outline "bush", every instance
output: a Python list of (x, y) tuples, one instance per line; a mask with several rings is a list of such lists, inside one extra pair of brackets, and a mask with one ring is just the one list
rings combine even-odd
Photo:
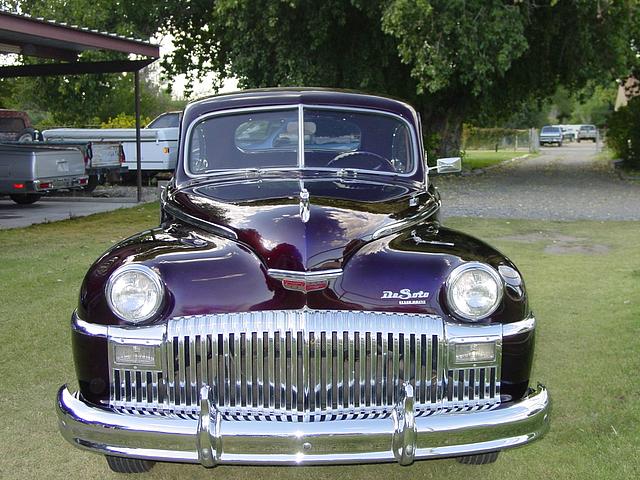
[(609, 120), (609, 127), (607, 135), (607, 143), (617, 156), (624, 160), (625, 165), (631, 168), (640, 170), (640, 96), (631, 99), (627, 106), (621, 108), (612, 114)]
[(525, 147), (529, 147), (529, 134), (528, 130), (524, 130), (507, 128), (481, 128), (468, 124), (464, 124), (462, 133), (461, 146), (463, 150), (477, 149), (482, 150), (492, 150), (497, 151), (501, 149), (506, 149), (513, 150), (516, 146)]
[[(123, 113), (119, 113), (116, 117), (112, 118), (111, 117), (105, 122), (101, 122), (101, 128), (135, 128), (135, 116)], [(147, 117), (141, 117), (140, 122), (142, 127), (146, 126), (152, 120)]]

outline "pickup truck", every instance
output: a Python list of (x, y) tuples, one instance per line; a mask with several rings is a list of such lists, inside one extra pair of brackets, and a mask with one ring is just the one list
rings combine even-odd
[(46, 136), (35, 130), (28, 114), (24, 111), (4, 109), (0, 109), (0, 142), (21, 143), (38, 141), (40, 145), (80, 147), (84, 155), (85, 169), (89, 179), (85, 190), (93, 190), (101, 180), (110, 174), (121, 172), (124, 159), (124, 153), (121, 145), (118, 141), (104, 142), (94, 145), (84, 140), (70, 142), (54, 135)]
[[(181, 112), (168, 112), (157, 117), (145, 128), (140, 130), (141, 144), (141, 166), (144, 176), (150, 177), (160, 172), (172, 172), (176, 167), (178, 136)], [(136, 130), (131, 128), (123, 129), (77, 129), (65, 128), (61, 129), (44, 130), (43, 134), (46, 139), (53, 139), (69, 141), (80, 141), (91, 142), (93, 148), (105, 142), (121, 142), (124, 153), (124, 163), (121, 165), (127, 169), (130, 176), (137, 170), (136, 153)]]
[(82, 189), (88, 184), (88, 177), (85, 172), (84, 154), (80, 148), (68, 146), (55, 146), (29, 142), (27, 143), (0, 144), (0, 195), (8, 195), (17, 204), (31, 204), (40, 199), (43, 194), (60, 189)]
[(92, 142), (86, 139), (69, 137), (64, 134), (60, 135), (56, 132), (67, 129), (52, 129), (42, 131), (44, 144), (58, 146), (72, 146), (80, 148), (84, 155), (86, 171), (88, 175), (88, 183), (85, 190), (89, 191), (93, 191), (98, 184), (103, 183), (107, 177), (118, 178), (120, 174), (128, 171), (124, 166), (125, 155), (122, 144), (116, 140)]

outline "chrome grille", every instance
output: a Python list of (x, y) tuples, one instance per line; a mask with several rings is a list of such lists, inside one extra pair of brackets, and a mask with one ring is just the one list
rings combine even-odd
[(254, 417), (293, 421), (311, 421), (389, 414), (398, 399), (400, 385), (405, 381), (414, 387), (417, 413), (423, 415), (451, 408), (477, 408), (495, 405), (499, 400), (499, 373), (496, 367), (449, 370), (445, 364), (446, 346), (442, 319), (427, 315), (367, 312), (293, 310), (179, 317), (169, 321), (163, 346), (164, 368), (156, 377), (149, 377), (149, 372), (112, 370), (112, 405), (117, 406), (187, 413), (198, 413), (200, 388), (205, 384), (211, 387), (217, 408), (225, 416), (250, 419)]

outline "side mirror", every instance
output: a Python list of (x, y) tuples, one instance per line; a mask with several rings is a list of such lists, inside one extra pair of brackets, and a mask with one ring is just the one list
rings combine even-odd
[(429, 171), (436, 170), (439, 174), (460, 172), (462, 168), (461, 163), (461, 157), (449, 157), (447, 158), (443, 158), (437, 159), (437, 165), (428, 169)]

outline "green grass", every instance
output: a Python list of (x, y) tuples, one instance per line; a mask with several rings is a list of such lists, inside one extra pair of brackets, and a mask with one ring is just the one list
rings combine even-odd
[[(158, 464), (144, 479), (195, 478), (266, 479), (329, 478), (415, 478), (434, 479), (483, 476), (494, 479), (635, 479), (640, 468), (638, 449), (640, 442), (640, 341), (640, 225), (636, 222), (558, 222), (452, 219), (447, 224), (486, 239), (511, 257), (522, 269), (539, 323), (534, 378), (546, 382), (554, 401), (551, 431), (544, 439), (529, 446), (503, 453), (496, 464), (481, 467), (463, 466), (450, 459), (418, 463), (406, 468), (390, 465), (288, 468), (266, 467), (219, 467), (213, 471), (191, 465)], [(0, 231), (2, 254), (0, 265), (0, 400), (2, 420), (2, 440), (0, 444), (0, 479), (44, 478), (48, 479), (127, 478), (110, 473), (102, 457), (71, 447), (59, 435), (54, 409), (55, 392), (62, 383), (75, 383), (68, 322), (85, 270), (102, 251), (123, 237), (158, 223), (157, 203), (141, 207), (23, 229)]]
[(508, 160), (528, 154), (526, 151), (500, 151), (468, 150), (464, 153), (462, 165), (464, 170), (470, 170), (488, 167), (502, 162)]

